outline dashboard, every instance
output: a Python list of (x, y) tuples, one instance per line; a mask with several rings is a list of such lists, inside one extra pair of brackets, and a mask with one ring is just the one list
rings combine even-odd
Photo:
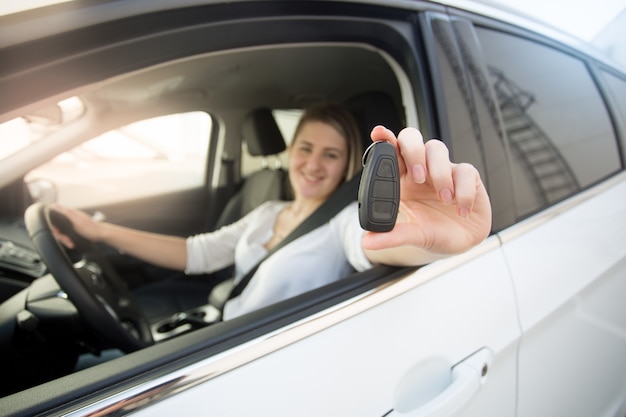
[(37, 252), (33, 249), (22, 219), (18, 220), (4, 220), (0, 221), (0, 303), (8, 299), (13, 295), (27, 287), (33, 280), (44, 275), (47, 270), (46, 266), (41, 260)]

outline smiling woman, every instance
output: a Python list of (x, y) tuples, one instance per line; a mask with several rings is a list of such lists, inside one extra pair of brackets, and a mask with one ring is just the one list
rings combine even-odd
[(562, 30), (582, 40), (589, 42), (626, 7), (623, 0), (577, 1), (575, 8), (569, 0), (551, 0), (547, 1), (537, 0), (528, 0), (521, 2), (514, 0), (493, 0), (498, 4), (525, 13)]

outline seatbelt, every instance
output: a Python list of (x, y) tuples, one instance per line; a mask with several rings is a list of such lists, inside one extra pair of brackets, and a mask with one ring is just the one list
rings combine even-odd
[(236, 297), (240, 295), (246, 287), (262, 262), (281, 248), (301, 236), (315, 229), (328, 221), (350, 203), (357, 200), (359, 183), (361, 175), (358, 173), (348, 181), (340, 185), (337, 190), (308, 217), (299, 225), (284, 239), (280, 243), (275, 246), (250, 270), (246, 274), (231, 291), (229, 295), (228, 300)]

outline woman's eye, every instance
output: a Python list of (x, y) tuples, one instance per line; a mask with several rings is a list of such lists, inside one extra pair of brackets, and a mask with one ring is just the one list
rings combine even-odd
[(311, 148), (306, 146), (303, 146), (299, 148), (300, 152), (306, 153), (310, 153), (311, 152)]

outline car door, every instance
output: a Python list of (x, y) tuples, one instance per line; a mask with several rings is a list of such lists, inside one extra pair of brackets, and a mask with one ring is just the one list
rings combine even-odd
[(515, 197), (512, 201), (518, 223), (499, 232), (506, 262), (511, 272), (518, 302), (522, 339), (519, 352), (517, 415), (523, 417), (542, 415), (561, 416), (623, 416), (626, 412), (624, 397), (626, 390), (626, 338), (626, 310), (622, 301), (626, 295), (626, 223), (622, 220), (626, 209), (626, 185), (614, 122), (587, 63), (574, 51), (520, 31), (503, 31), (501, 27), (494, 28), (483, 22), (474, 30), (470, 24), (457, 19), (456, 29), (468, 68), (481, 68), (480, 59), (486, 59), (479, 74), (490, 88), (481, 91), (479, 81), (474, 82), (475, 100), (483, 102), (484, 116), (484, 134), (494, 137), (499, 130), (504, 133), (509, 150)]
[[(136, 413), (141, 416), (168, 416), (185, 409), (185, 415), (215, 415), (384, 416), (460, 415), (465, 416), (514, 416), (516, 391), (515, 362), (519, 335), (514, 294), (498, 239), (493, 237), (471, 252), (424, 267), (389, 284), (254, 340), (249, 343), (154, 382), (151, 392), (162, 393), (161, 399)], [(190, 387), (177, 395), (170, 395), (183, 387)]]
[[(622, 219), (626, 209), (623, 196), (626, 191), (626, 178), (622, 175), (616, 179), (594, 189), (520, 225), (515, 229), (502, 234), (506, 259), (511, 268), (520, 305), (520, 320), (524, 334), (519, 356), (519, 416), (534, 416), (540, 414), (578, 416), (622, 416), (626, 411), (624, 400), (626, 389), (625, 335), (626, 326), (623, 301), (626, 291), (625, 225)], [(546, 216), (554, 217), (546, 222)]]

